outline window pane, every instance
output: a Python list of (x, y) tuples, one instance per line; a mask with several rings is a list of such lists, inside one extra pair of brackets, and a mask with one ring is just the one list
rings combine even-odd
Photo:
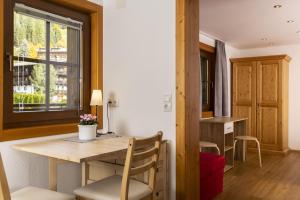
[[(18, 57), (15, 61), (14, 72), (14, 112), (35, 111), (50, 111), (77, 110), (79, 107), (82, 108), (83, 91), (82, 80), (82, 68), (80, 63), (81, 59), (81, 40), (79, 28), (74, 28), (49, 20), (46, 15), (44, 20), (38, 12), (30, 10), (24, 10), (24, 8), (17, 8), (14, 14), (14, 54)], [(35, 59), (42, 64), (29, 62)], [(24, 96), (29, 99), (24, 103)], [(41, 101), (30, 99), (38, 99), (41, 98)]]
[(201, 57), (201, 80), (204, 81), (208, 81), (208, 59), (204, 57)]
[(53, 61), (62, 62), (66, 62), (67, 60), (67, 49), (68, 51), (67, 44), (67, 28), (66, 26), (55, 23), (51, 23), (50, 28), (50, 60)]
[[(67, 30), (67, 43), (68, 49), (67, 56), (67, 60), (71, 65), (71, 67), (68, 67), (68, 99), (69, 99), (68, 103), (70, 107), (74, 107), (76, 101), (76, 107), (76, 108), (80, 107), (80, 111), (83, 107), (83, 69), (81, 63), (81, 41), (80, 32), (79, 30), (68, 27)], [(77, 97), (75, 102), (75, 100), (71, 102), (71, 98), (75, 98), (75, 96)], [(76, 89), (75, 87), (76, 84)]]
[(79, 99), (79, 92), (78, 83), (79, 85), (78, 76), (78, 67), (69, 67), (57, 65), (50, 65), (50, 110), (74, 110), (78, 109)]
[(209, 104), (209, 92), (208, 71), (208, 59), (204, 57), (201, 56), (201, 73), (202, 89), (202, 106), (205, 107), (205, 105)]
[(39, 19), (15, 12), (14, 15), (14, 56), (32, 58), (37, 59), (37, 58), (41, 59), (45, 59), (46, 39), (46, 25), (44, 20)]
[(35, 111), (42, 111), (46, 110), (45, 97), (46, 99), (45, 92), (45, 74), (46, 68), (44, 64), (40, 64), (36, 63), (20, 61), (14, 61), (13, 80), (13, 92), (14, 90), (13, 96), (14, 112)]

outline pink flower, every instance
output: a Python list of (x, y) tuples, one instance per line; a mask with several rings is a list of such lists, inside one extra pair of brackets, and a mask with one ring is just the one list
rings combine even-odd
[(95, 115), (89, 114), (83, 114), (85, 115), (80, 115), (80, 125), (92, 125), (97, 124), (97, 117)]

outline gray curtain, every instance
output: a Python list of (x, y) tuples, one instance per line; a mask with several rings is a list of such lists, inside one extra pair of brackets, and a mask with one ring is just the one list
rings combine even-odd
[(229, 116), (229, 107), (228, 96), (229, 98), (228, 89), (228, 83), (227, 66), (227, 62), (225, 48), (225, 43), (217, 40), (216, 43), (216, 53), (215, 74), (215, 103), (214, 108), (215, 106), (214, 112), (216, 117), (227, 116)]

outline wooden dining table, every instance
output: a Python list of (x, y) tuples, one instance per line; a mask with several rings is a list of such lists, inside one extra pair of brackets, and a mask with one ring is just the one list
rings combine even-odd
[(91, 141), (82, 143), (78, 142), (71, 141), (63, 139), (58, 139), (39, 142), (35, 142), (20, 144), (13, 145), (12, 148), (19, 151), (26, 152), (46, 157), (48, 158), (49, 166), (49, 189), (56, 191), (57, 189), (57, 165), (67, 162), (77, 163), (82, 165), (82, 185), (87, 184), (88, 177), (87, 162), (91, 161), (95, 161), (109, 159), (118, 159), (125, 158), (128, 146), (129, 137), (125, 136), (119, 136), (117, 137), (107, 137), (103, 139), (98, 139)]

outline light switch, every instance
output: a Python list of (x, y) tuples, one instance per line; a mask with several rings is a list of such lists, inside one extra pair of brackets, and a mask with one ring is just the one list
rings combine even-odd
[(164, 102), (171, 102), (171, 95), (164, 95)]
[(164, 112), (172, 112), (172, 95), (164, 95), (163, 98), (163, 108)]

